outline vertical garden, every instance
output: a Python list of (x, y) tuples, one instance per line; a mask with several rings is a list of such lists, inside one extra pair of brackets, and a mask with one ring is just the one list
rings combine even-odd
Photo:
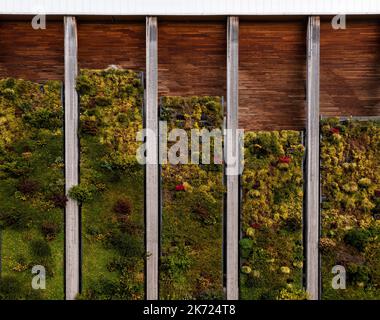
[[(64, 299), (64, 279), (63, 275), (64, 265), (64, 210), (66, 199), (64, 192), (63, 127), (63, 108), (61, 102), (61, 83), (52, 81), (42, 84), (9, 78), (0, 80), (0, 235), (0, 255), (2, 268), (0, 278), (0, 299)], [(32, 270), (33, 266), (43, 266), (46, 272), (46, 290), (33, 290), (32, 285)]]
[[(162, 169), (162, 215), (161, 238), (160, 282), (160, 299), (223, 299), (223, 196), (224, 192), (223, 179), (223, 165), (215, 163), (215, 157), (211, 157), (211, 164), (163, 164)], [(191, 143), (189, 136), (192, 129), (206, 129), (210, 131), (223, 128), (223, 113), (221, 99), (212, 97), (164, 97), (161, 102), (161, 120), (167, 122), (168, 131), (174, 128), (185, 130), (189, 148)], [(211, 139), (211, 155), (214, 154), (215, 139)], [(200, 144), (199, 156), (202, 157), (203, 140), (199, 140)], [(168, 143), (168, 148), (176, 147), (174, 141)], [(190, 162), (190, 151), (186, 150)]]
[[(380, 147), (380, 123), (373, 121), (359, 121), (352, 119), (344, 121), (337, 119), (324, 119), (321, 124), (322, 141), (321, 146), (321, 184), (323, 200), (321, 209), (322, 221), (322, 236), (320, 242), (323, 290), (322, 299), (380, 299)], [(334, 266), (341, 266), (345, 268), (346, 288), (337, 290), (333, 288), (334, 277), (338, 272), (333, 273)]]
[(144, 235), (144, 167), (137, 163), (136, 152), (139, 145), (136, 139), (137, 132), (142, 128), (143, 87), (140, 76), (132, 71), (115, 69), (105, 70), (82, 70), (77, 81), (77, 88), (80, 100), (80, 184), (69, 191), (69, 195), (81, 203), (82, 229), (82, 294), (81, 299), (112, 299), (135, 300), (144, 298), (144, 264), (145, 258)]
[(294, 131), (270, 131), (266, 132), (249, 132), (245, 134), (244, 147), (244, 168), (242, 176), (242, 211), (241, 215), (242, 233), (240, 244), (241, 267), (240, 278), (240, 293), (241, 299), (250, 300), (299, 299), (305, 299), (306, 295), (302, 287), (303, 254), (302, 235), (303, 189), (303, 180), (302, 165), (304, 150), (301, 139), (301, 133)]

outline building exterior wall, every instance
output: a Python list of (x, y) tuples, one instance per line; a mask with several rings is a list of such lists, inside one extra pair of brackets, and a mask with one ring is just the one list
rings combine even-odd
[(306, 49), (306, 21), (278, 22), (247, 22), (241, 21), (240, 26), (240, 59), (239, 82), (239, 126), (247, 130), (304, 128), (305, 109)]
[(380, 25), (379, 21), (366, 19), (367, 20), (347, 20), (347, 30), (333, 30), (328, 21), (323, 21), (321, 27), (321, 70), (320, 74), (321, 90), (320, 100), (321, 106), (321, 114), (331, 116), (380, 116)]
[(219, 22), (163, 22), (159, 23), (158, 31), (159, 35), (158, 44), (159, 91), (160, 95), (180, 95), (184, 96), (197, 95), (225, 96), (226, 80), (226, 23), (223, 21)]
[(4, 77), (11, 76), (35, 81), (58, 80), (63, 80), (64, 68), (64, 51), (63, 28), (63, 22), (49, 22), (48, 28), (44, 30), (33, 30), (29, 22), (25, 21), (21, 22), (12, 22), (2, 21), (0, 24), (0, 77)]
[(145, 19), (140, 22), (116, 23), (115, 24), (107, 23), (78, 23), (78, 60), (80, 68), (102, 69), (106, 68), (110, 65), (118, 65), (126, 69), (132, 69), (136, 71), (145, 71)]
[[(241, 127), (247, 130), (282, 129), (303, 129), (305, 125), (306, 44), (306, 19), (294, 21), (250, 21), (242, 19), (240, 26), (239, 122)], [(329, 20), (322, 20), (321, 33), (321, 90), (320, 94), (321, 114), (325, 116), (380, 116), (380, 23), (373, 19), (361, 19), (347, 19), (347, 30), (332, 30)], [(190, 22), (165, 20), (159, 22), (159, 95), (179, 95), (183, 96), (200, 95), (226, 96), (226, 21), (194, 21)], [(50, 79), (63, 80), (64, 67), (63, 50), (63, 23), (49, 20), (47, 30), (33, 30), (27, 21), (2, 21), (0, 25), (0, 77), (12, 76), (42, 82)], [(145, 71), (145, 20), (115, 23), (78, 22), (79, 67), (101, 69), (113, 64), (139, 71)]]

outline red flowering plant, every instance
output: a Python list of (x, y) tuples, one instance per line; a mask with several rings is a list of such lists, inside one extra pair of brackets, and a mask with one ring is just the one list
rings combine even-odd
[(340, 129), (336, 127), (334, 127), (330, 129), (330, 132), (333, 134), (340, 134)]
[(178, 191), (185, 191), (185, 186), (182, 184), (178, 184), (180, 185), (176, 185), (175, 190)]
[(291, 157), (289, 156), (281, 156), (279, 159), (279, 163), (281, 163), (290, 164), (291, 160)]

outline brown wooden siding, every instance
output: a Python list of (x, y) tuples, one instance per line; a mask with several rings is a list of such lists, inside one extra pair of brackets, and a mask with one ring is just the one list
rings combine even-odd
[(184, 96), (195, 95), (202, 95), (225, 96), (226, 78), (226, 27), (225, 22), (171, 22), (160, 22), (158, 28), (159, 38), (158, 43), (159, 77), (159, 91), (160, 95), (180, 95)]
[(38, 81), (45, 81), (50, 79), (57, 80), (63, 80), (64, 68), (64, 54), (63, 23), (58, 22), (48, 21), (46, 30), (34, 30), (31, 25), (31, 21), (15, 22), (8, 22), (4, 21), (0, 23), (0, 77), (14, 77)]
[(306, 47), (306, 23), (301, 21), (297, 22), (249, 22), (241, 21), (240, 26), (240, 35), (239, 114), (239, 126), (245, 130), (300, 129), (304, 128), (305, 106)]
[(380, 115), (380, 22), (373, 20), (354, 20), (347, 18), (347, 30), (333, 30), (329, 21), (323, 21), (321, 28), (321, 114), (331, 116), (367, 116)]
[[(249, 130), (276, 129), (303, 129), (305, 124), (306, 20), (286, 22), (240, 21), (240, 98), (239, 117), (240, 127)], [(323, 20), (321, 30), (321, 114), (332, 116), (363, 116), (380, 115), (380, 23), (375, 20), (353, 20), (348, 18), (347, 30), (332, 30), (329, 20)], [(160, 21), (159, 26), (159, 95), (226, 95), (226, 27), (224, 21), (198, 22)], [(63, 80), (64, 69), (63, 22), (48, 21), (46, 30), (33, 30), (29, 22), (1, 21), (0, 26), (0, 77), (10, 76), (39, 81), (54, 79)], [(111, 63), (139, 71), (145, 71), (145, 21), (128, 21), (120, 23), (102, 23), (88, 22), (78, 23), (79, 52), (79, 65), (83, 68), (107, 68)]]
[(106, 68), (110, 65), (118, 65), (124, 68), (139, 71), (145, 71), (145, 21), (140, 22), (129, 22), (113, 24), (109, 23), (78, 23), (78, 53), (79, 67), (84, 68), (101, 69)]

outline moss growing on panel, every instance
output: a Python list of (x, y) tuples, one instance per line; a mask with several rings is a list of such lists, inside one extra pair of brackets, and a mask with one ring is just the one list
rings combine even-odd
[[(162, 220), (161, 246), (162, 252), (160, 268), (160, 299), (223, 299), (222, 226), (222, 214), (224, 189), (223, 182), (223, 164), (215, 164), (212, 156), (210, 164), (166, 164), (162, 166), (163, 213)], [(185, 130), (188, 135), (192, 129), (222, 129), (223, 117), (221, 99), (212, 97), (192, 97), (188, 98), (176, 97), (167, 97), (162, 100), (161, 107), (161, 119), (168, 121), (168, 131), (175, 128)], [(211, 138), (211, 154), (213, 155), (215, 141)], [(201, 142), (199, 156), (202, 157), (202, 144)], [(168, 142), (168, 148), (172, 147), (174, 143)], [(190, 147), (190, 138), (187, 139)]]
[[(65, 205), (64, 182), (63, 139), (62, 133), (63, 123), (63, 110), (61, 102), (61, 83), (52, 81), (42, 85), (28, 81), (10, 78), (0, 80), (0, 225), (1, 241), (0, 256), (2, 264), (2, 273), (0, 279), (0, 299), (64, 299), (63, 275), (64, 265), (63, 259), (64, 245), (63, 209)], [(32, 268), (38, 264), (46, 268), (46, 290), (33, 290), (32, 285)]]
[(302, 241), (302, 218), (303, 182), (302, 165), (304, 150), (301, 140), (300, 132), (289, 131), (271, 132), (249, 132), (245, 134), (244, 147), (244, 169), (242, 177), (243, 196), (242, 219), (243, 234), (240, 243), (241, 262), (240, 287), (241, 298), (251, 300), (300, 299), (305, 299), (306, 295), (302, 288), (303, 250)]
[(108, 69), (106, 70), (82, 70), (77, 80), (77, 89), (80, 95), (80, 184), (70, 190), (69, 196), (81, 202), (83, 251), (82, 273), (83, 277), (83, 292), (80, 299), (115, 299), (132, 300), (144, 298), (144, 258), (145, 260), (143, 203), (144, 195), (144, 171), (142, 166), (137, 163), (136, 154), (139, 144), (136, 140), (136, 134), (142, 127), (142, 116), (143, 90), (141, 80), (135, 71)]
[[(321, 148), (321, 157), (322, 161), (321, 176), (323, 201), (322, 208), (322, 237), (320, 243), (322, 261), (323, 299), (380, 299), (380, 160), (380, 127), (379, 122), (349, 120), (341, 122), (336, 118), (323, 120), (321, 124), (322, 139)], [(337, 265), (342, 265), (346, 271), (346, 289), (334, 289), (332, 285), (333, 279), (337, 274), (332, 274), (332, 268)]]

